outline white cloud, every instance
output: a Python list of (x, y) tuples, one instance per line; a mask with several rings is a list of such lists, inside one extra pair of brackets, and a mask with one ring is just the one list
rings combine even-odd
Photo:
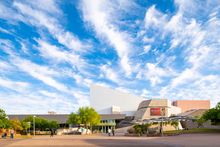
[(106, 2), (108, 1), (101, 1), (97, 0), (89, 1), (83, 0), (82, 3), (82, 7), (83, 17), (85, 21), (90, 23), (94, 28), (97, 34), (101, 39), (104, 38), (114, 47), (120, 59), (120, 64), (122, 68), (123, 68), (127, 75), (130, 75), (132, 71), (129, 59), (129, 55), (131, 51), (131, 44), (129, 43), (131, 40), (130, 36), (125, 32), (119, 30), (119, 28), (112, 22), (117, 18), (113, 17), (112, 13), (116, 14), (115, 10), (112, 5), (113, 4)]
[(41, 53), (42, 56), (46, 58), (52, 59), (54, 63), (55, 62), (64, 62), (69, 63), (74, 67), (79, 67), (79, 70), (81, 66), (85, 64), (85, 61), (81, 59), (80, 55), (77, 55), (73, 52), (65, 51), (63, 48), (63, 51), (61, 47), (61, 49), (54, 45), (52, 45), (42, 40), (37, 40), (37, 41), (39, 45), (39, 47), (38, 48)]
[(29, 48), (28, 50), (27, 43), (25, 42), (21, 42), (21, 51), (22, 49), (23, 53), (28, 54)]
[(151, 45), (145, 45), (144, 47), (144, 51), (138, 55), (143, 55), (148, 53), (150, 50), (151, 49)]
[(171, 86), (173, 88), (174, 88), (182, 84), (190, 83), (195, 80), (199, 78), (200, 78), (200, 76), (195, 70), (189, 69), (185, 69), (184, 71), (180, 73), (177, 77), (172, 79)]
[(146, 89), (143, 89), (141, 95), (141, 96), (146, 98), (150, 96), (150, 92)]
[[(44, 5), (40, 6), (39, 3), (37, 6), (31, 2), (32, 6), (32, 7), (26, 4), (22, 3), (16, 1), (16, 2), (13, 3), (13, 6), (17, 8), (19, 12), (25, 16), (27, 18), (24, 20), (23, 21), (31, 24), (38, 27), (40, 29), (42, 29), (42, 27), (46, 28), (52, 35), (54, 37), (62, 44), (67, 47), (67, 48), (72, 49), (75, 51), (84, 51), (81, 49), (85, 49), (85, 45), (75, 36), (70, 32), (66, 31), (59, 22), (59, 20), (55, 17), (57, 17), (56, 13), (52, 15), (47, 15), (48, 9), (45, 13), (45, 9)], [(54, 10), (52, 11), (59, 11), (59, 9), (54, 6), (50, 5), (51, 8), (52, 6)], [(50, 3), (53, 4), (53, 2)]]
[[(206, 77), (206, 75), (203, 75), (202, 71), (207, 71), (212, 67), (212, 71), (218, 67), (216, 64), (219, 60), (218, 56), (220, 56), (218, 39), (219, 30), (220, 22), (216, 16), (216, 9), (212, 9), (208, 2), (204, 2), (204, 5), (195, 1), (175, 1), (177, 8), (177, 12), (169, 18), (168, 15), (156, 10), (155, 6), (150, 7), (146, 12), (145, 20), (146, 33), (149, 28), (153, 28), (158, 31), (158, 34), (163, 37), (167, 35), (171, 38), (171, 45), (169, 50), (166, 51), (167, 54), (172, 52), (170, 49), (174, 49), (183, 48), (181, 54), (176, 55), (176, 57), (184, 57), (183, 67), (185, 64), (185, 68), (180, 72), (178, 76), (174, 75), (173, 79), (171, 81), (168, 85), (161, 89), (161, 92), (166, 91), (169, 89), (170, 93), (175, 92), (175, 88), (179, 86), (184, 84), (198, 81), (200, 77), (201, 78)], [(201, 11), (203, 9), (205, 14), (210, 14), (210, 11), (213, 11), (209, 17), (210, 20), (203, 24), (197, 20), (197, 12)], [(162, 60), (158, 63), (164, 63), (168, 57), (165, 55)], [(182, 95), (182, 97), (187, 97), (186, 95)], [(207, 4), (206, 7), (203, 6)]]
[(181, 86), (183, 87), (173, 88), (175, 87), (171, 88), (167, 86), (163, 88), (162, 89), (160, 92), (160, 96), (162, 97), (166, 97), (170, 99), (176, 100), (177, 99), (206, 99), (211, 100), (212, 107), (216, 105), (219, 100), (220, 90), (220, 89), (218, 85), (220, 84), (219, 76), (213, 75), (210, 75), (206, 76), (202, 76), (196, 80), (189, 82), (183, 82), (186, 84)]
[[(218, 88), (211, 85), (219, 82), (218, 77), (210, 75), (208, 72), (205, 74), (201, 72), (205, 70), (208, 71), (212, 67), (216, 67), (215, 61), (217, 61), (220, 54), (219, 49), (219, 45), (216, 44), (216, 38), (217, 34), (213, 33), (218, 29), (213, 30), (213, 26), (210, 28), (210, 24), (206, 25), (202, 25), (197, 22), (195, 18), (188, 20), (184, 16), (184, 10), (179, 10), (177, 14), (173, 16), (167, 24), (164, 31), (170, 32), (173, 38), (171, 48), (174, 48), (178, 46), (184, 46), (183, 56), (185, 55), (184, 59), (186, 60), (185, 64), (187, 64), (187, 68), (183, 70), (180, 74), (172, 79), (170, 84), (161, 89), (160, 93), (162, 97), (167, 96), (165, 97), (170, 97), (173, 99), (210, 99), (213, 107), (214, 102), (215, 103), (218, 96)], [(210, 43), (210, 36), (213, 39)], [(212, 36), (208, 35), (212, 34)]]
[(25, 72), (31, 76), (41, 81), (47, 85), (52, 87), (60, 91), (67, 92), (65, 93), (70, 93), (70, 92), (69, 88), (64, 85), (65, 84), (60, 83), (53, 78), (53, 76), (59, 75), (59, 73), (55, 71), (41, 65), (38, 65), (27, 60), (18, 58), (14, 58), (16, 59), (12, 59), (12, 63), (16, 66), (21, 70)]
[(113, 70), (111, 69), (112, 68), (107, 65), (103, 65), (100, 67), (100, 72), (101, 70), (102, 74), (104, 74), (104, 77), (118, 84), (120, 83), (120, 80), (117, 73)]
[(151, 47), (151, 45), (145, 45), (144, 48), (144, 52), (147, 53), (150, 51)]
[(30, 83), (18, 81), (13, 80), (12, 82), (12, 80), (1, 77), (0, 78), (0, 86), (3, 87), (10, 89), (14, 91), (22, 92), (23, 91), (27, 90), (30, 85), (28, 84)]
[[(82, 16), (88, 27), (92, 27), (100, 40), (93, 48), (97, 51), (104, 46), (103, 42), (107, 43), (111, 46), (104, 47), (107, 55), (112, 46), (119, 57), (114, 58), (110, 65), (106, 63), (110, 59), (89, 59), (83, 55), (88, 53), (90, 56), (93, 52), (87, 52), (90, 44), (86, 41), (81, 40), (74, 34), (66, 29), (65, 24), (70, 21), (65, 19), (66, 15), (61, 10), (59, 1), (48, 0), (26, 1), (12, 1), (13, 5), (8, 6), (9, 3), (0, 2), (0, 14), (0, 18), (11, 24), (16, 29), (8, 31), (4, 28), (0, 28), (0, 32), (6, 33), (14, 37), (18, 46), (11, 41), (0, 39), (0, 43), (2, 51), (9, 55), (9, 61), (0, 61), (0, 71), (1, 75), (0, 82), (1, 87), (7, 88), (13, 93), (0, 94), (0, 105), (4, 107), (9, 106), (7, 109), (14, 110), (13, 102), (18, 101), (18, 111), (23, 113), (25, 109), (34, 112), (28, 107), (28, 103), (34, 106), (35, 111), (42, 107), (38, 112), (45, 112), (56, 109), (60, 112), (68, 112), (78, 107), (89, 103), (88, 98), (88, 87), (92, 84), (99, 84), (108, 87), (117, 84), (119, 90), (142, 94), (142, 96), (148, 97), (160, 93), (161, 97), (176, 99), (211, 99), (213, 104), (218, 101), (220, 93), (219, 85), (220, 51), (220, 41), (219, 37), (220, 31), (220, 20), (218, 16), (219, 8), (216, 1), (199, 3), (199, 1), (193, 1), (175, 0), (175, 7), (176, 11), (171, 13), (164, 13), (154, 6), (150, 6), (146, 11), (143, 22), (140, 21), (141, 14), (139, 10), (129, 9), (132, 3), (125, 0), (112, 2), (101, 0), (88, 1), (84, 0), (81, 4)], [(34, 40), (34, 51), (38, 50), (41, 54), (26, 54), (33, 46), (27, 46), (19, 37), (16, 30), (17, 26), (20, 26), (20, 21), (28, 25), (39, 33), (40, 37)], [(29, 83), (25, 87), (25, 83), (10, 79), (9, 76), (12, 72), (17, 73), (23, 72), (42, 82), (45, 89), (37, 91), (38, 87), (37, 83)], [(44, 61), (45, 65), (39, 65), (30, 60), (34, 57), (38, 57)], [(132, 90), (127, 87), (134, 87), (142, 90)], [(130, 20), (134, 16), (138, 15), (138, 19)], [(14, 95), (14, 88), (18, 92), (18, 96)], [(45, 103), (37, 105), (39, 101), (44, 101), (45, 98)], [(87, 27), (84, 33), (91, 33)], [(29, 86), (32, 88), (33, 95), (30, 94)], [(153, 53), (149, 56), (145, 56), (149, 51)], [(10, 100), (2, 99), (5, 97), (12, 97)], [(91, 42), (96, 39), (91, 37)], [(53, 40), (56, 45), (49, 41)], [(143, 56), (139, 57), (141, 51)], [(45, 90), (52, 88), (52, 91)], [(207, 18), (207, 22), (202, 18)], [(23, 58), (28, 56), (28, 60)], [(66, 84), (66, 79), (70, 80)], [(136, 36), (135, 40), (131, 37)], [(93, 62), (90, 64), (85, 62)], [(151, 86), (146, 81), (150, 82)]]
[(137, 77), (135, 78), (141, 79), (150, 80), (152, 86), (156, 86), (156, 85), (161, 83), (163, 81), (162, 78), (167, 77), (171, 77), (175, 74), (174, 73), (172, 70), (164, 68), (159, 67), (156, 65), (152, 63), (147, 63), (144, 68), (137, 73)]
[[(66, 23), (59, 20), (63, 17), (63, 13), (55, 1), (46, 0), (48, 1), (40, 1), (36, 6), (36, 2), (24, 1), (20, 2), (14, 1), (12, 7), (8, 8), (5, 7), (6, 10), (10, 10), (14, 15), (19, 15), (24, 16), (24, 18), (15, 20), (17, 21), (21, 21), (25, 23), (33, 26), (37, 28), (38, 32), (42, 38), (47, 38), (48, 32), (54, 38), (61, 44), (66, 47), (61, 48), (43, 41), (45, 39), (35, 39), (39, 44), (39, 50), (41, 54), (44, 58), (49, 59), (49, 63), (69, 63), (75, 70), (79, 70), (80, 74), (85, 73), (85, 68), (89, 68), (85, 60), (81, 58), (81, 54), (85, 53), (90, 46), (89, 42), (83, 42), (76, 36), (71, 32), (66, 30), (63, 24)], [(56, 86), (58, 88), (66, 89), (65, 87), (57, 83), (54, 80), (41, 75), (41, 80), (45, 79), (44, 82), (53, 85), (54, 82)], [(27, 48), (21, 42), (22, 48), (21, 48), (25, 53)], [(11, 17), (7, 17), (6, 20), (12, 19)], [(45, 3), (42, 6), (41, 3)], [(40, 76), (38, 74), (38, 79)]]
[(88, 98), (89, 98), (89, 95), (88, 94), (80, 93), (74, 93), (74, 97), (78, 100), (78, 105), (77, 106), (78, 108), (81, 107), (89, 106), (90, 104), (90, 102)]
[(146, 12), (144, 20), (145, 26), (147, 28), (153, 27), (162, 28), (163, 26), (166, 22), (166, 15), (163, 14), (157, 10), (156, 9), (154, 4), (153, 6), (152, 6), (149, 8), (148, 9)]
[(212, 49), (206, 46), (202, 46), (196, 49), (192, 49), (194, 50), (188, 51), (190, 52), (190, 56), (189, 56), (185, 58), (189, 61), (188, 62), (192, 64), (192, 68), (198, 69), (200, 66), (200, 68), (205, 66), (203, 65), (205, 64), (207, 59), (210, 57), (208, 57), (210, 54), (211, 50)]
[(3, 51), (8, 54), (11, 55), (15, 54), (14, 53), (12, 49), (14, 46), (11, 41), (10, 41), (6, 39), (0, 39), (0, 43), (2, 51)]
[(109, 84), (102, 82), (96, 82), (93, 84), (100, 86), (108, 88), (112, 88), (111, 87)]
[(5, 29), (0, 27), (0, 32), (6, 33), (7, 34), (11, 34), (11, 32)]
[(46, 57), (44, 58), (50, 59), (49, 61), (53, 63), (67, 63), (71, 65), (73, 70), (69, 69), (61, 69), (62, 74), (67, 76), (73, 78), (78, 85), (86, 87), (90, 87), (90, 85), (93, 81), (90, 79), (91, 75), (88, 75), (86, 70), (90, 68), (90, 67), (94, 69), (95, 67), (90, 64), (88, 64), (85, 60), (81, 58), (81, 56), (74, 53), (66, 50), (61, 47), (49, 44), (48, 42), (38, 39), (37, 41), (39, 45), (38, 47), (37, 47), (41, 54), (41, 56)]
[(7, 62), (0, 60), (0, 72), (5, 72), (12, 69), (13, 67)]
[[(2, 103), (1, 108), (7, 106), (7, 110), (13, 109), (10, 111), (10, 113), (14, 111), (14, 108), (9, 106), (16, 101), (20, 101), (16, 105), (16, 107), (23, 107), (20, 109), (16, 109), (17, 113), (46, 113), (47, 111), (54, 110), (60, 113), (70, 113), (71, 111), (75, 111), (79, 106), (89, 105), (88, 96), (80, 92), (81, 91), (73, 92), (77, 89), (71, 89), (67, 87), (64, 83), (57, 81), (55, 77), (60, 77), (61, 73), (46, 66), (36, 64), (30, 61), (18, 57), (14, 57), (9, 61), (20, 70), (28, 74), (34, 78), (41, 81), (46, 85), (53, 88), (55, 92), (50, 92), (45, 89), (38, 91), (35, 84), (31, 85), (25, 82), (20, 82), (13, 80), (0, 78), (0, 86), (7, 88), (11, 90), (20, 92), (15, 94), (7, 91), (7, 95), (11, 98), (7, 100), (1, 99), (2, 93), (0, 95), (0, 100)], [(88, 86), (92, 81), (88, 79), (83, 79), (83, 82), (79, 84), (84, 84)], [(29, 111), (30, 107), (29, 108), (30, 104), (37, 105), (41, 101), (45, 101), (41, 104), (40, 104)], [(41, 107), (41, 109), (38, 108)]]
[[(13, 24), (17, 21), (15, 20), (23, 21), (25, 19), (21, 14), (15, 13), (17, 12), (13, 9), (12, 9), (7, 5), (3, 2), (1, 2), (0, 5), (0, 15), (1, 13), (0, 18), (1, 18), (6, 20)], [(3, 14), (5, 15), (2, 15)]]
[(83, 79), (82, 76), (75, 74), (73, 76), (77, 84), (79, 84), (83, 83)]
[(59, 8), (59, 3), (57, 1), (51, 0), (39, 0), (35, 1), (25, 0), (22, 2), (28, 3), (32, 7), (39, 10), (46, 12), (53, 15), (55, 14), (57, 15), (61, 15), (62, 17), (62, 13), (60, 9)]
[(61, 96), (54, 92), (49, 92), (45, 90), (40, 90), (39, 93), (43, 95), (48, 97), (52, 97), (57, 98), (55, 97), (59, 97)]
[(154, 42), (154, 38), (149, 38), (145, 36), (144, 36), (142, 40), (144, 40), (142, 41), (146, 43), (150, 43)]
[[(54, 111), (61, 114), (68, 113), (69, 113), (76, 110), (77, 104), (74, 104), (74, 102), (72, 100), (60, 95), (56, 95), (60, 97), (57, 97), (55, 98), (48, 95), (44, 95), (38, 94), (35, 90), (33, 93), (33, 91), (27, 94), (23, 93), (20, 93), (22, 94), (16, 93), (17, 94), (7, 92), (9, 93), (5, 94), (6, 93), (0, 93), (0, 107), (4, 109), (4, 111), (5, 109), (7, 114), (45, 114), (49, 111)], [(48, 90), (47, 93), (49, 93)]]
[(82, 74), (82, 73), (75, 72), (71, 70), (66, 69), (62, 69), (61, 71), (64, 76), (67, 76), (74, 79), (77, 86), (75, 87), (82, 87), (88, 89), (86, 88), (90, 88), (91, 87), (89, 86), (95, 82), (90, 76)]

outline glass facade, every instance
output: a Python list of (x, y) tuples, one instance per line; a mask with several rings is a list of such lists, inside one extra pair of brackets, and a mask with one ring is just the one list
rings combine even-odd
[(108, 129), (115, 129), (116, 123), (114, 119), (111, 119), (107, 120), (100, 120), (102, 121), (98, 124), (97, 128), (98, 127), (97, 129), (102, 133), (107, 133), (108, 131)]

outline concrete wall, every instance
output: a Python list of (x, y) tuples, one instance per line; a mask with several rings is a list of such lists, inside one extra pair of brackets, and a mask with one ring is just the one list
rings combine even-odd
[(182, 112), (184, 112), (188, 110), (195, 109), (210, 109), (210, 100), (177, 100), (173, 102), (173, 105), (181, 108), (182, 110)]
[(169, 106), (168, 112), (168, 116), (180, 114), (182, 111), (182, 109), (180, 107), (174, 106), (170, 103), (172, 102), (168, 100), (168, 108)]
[(144, 100), (142, 97), (140, 97), (130, 94), (121, 92), (111, 89), (108, 88), (95, 85), (91, 85), (90, 90), (90, 104), (98, 113), (103, 114), (112, 114), (112, 106), (119, 107), (120, 107), (121, 114), (125, 114), (128, 116), (133, 116), (138, 107), (139, 103)]
[(181, 108), (174, 106), (171, 105), (169, 109), (168, 110), (168, 116), (180, 114), (181, 112)]

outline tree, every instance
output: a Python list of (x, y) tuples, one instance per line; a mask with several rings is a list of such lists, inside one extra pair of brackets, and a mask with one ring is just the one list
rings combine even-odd
[(45, 119), (40, 117), (36, 117), (37, 125), (38, 125), (37, 128), (42, 131), (44, 131), (50, 128), (49, 123), (49, 121)]
[(88, 116), (88, 123), (92, 131), (92, 127), (95, 125), (99, 124), (100, 122), (100, 116), (94, 109), (90, 107), (91, 108), (87, 108), (89, 109), (87, 110), (89, 115)]
[(22, 121), (23, 122), (30, 123), (30, 129), (33, 130), (33, 116), (27, 116), (29, 117), (25, 117)]
[(2, 109), (0, 109), (0, 128), (9, 128), (10, 126), (10, 124), (6, 114), (4, 110)]
[[(35, 117), (35, 126), (36, 130), (44, 131), (50, 129), (57, 129), (58, 127), (58, 122), (53, 120), (51, 121), (48, 120), (40, 117)], [(27, 117), (22, 121), (27, 122), (31, 122), (31, 126), (30, 127), (33, 131), (33, 116), (28, 116), (30, 117)]]
[(92, 126), (98, 124), (100, 121), (100, 117), (99, 115), (93, 108), (89, 107), (83, 107), (79, 108), (79, 109), (78, 113), (80, 117), (80, 121), (83, 125), (84, 123), (85, 128), (89, 129), (88, 128), (89, 125), (92, 129)]
[(80, 116), (79, 115), (75, 113), (71, 113), (69, 116), (68, 120), (67, 121), (68, 124), (77, 125), (79, 125), (81, 123), (80, 118)]
[(212, 124), (215, 125), (220, 125), (220, 101), (216, 106), (215, 108), (210, 109), (204, 113), (202, 117), (203, 117), (203, 119), (207, 121), (207, 120), (211, 120)]
[(31, 125), (31, 122), (25, 122), (23, 119), (21, 122), (21, 125), (23, 129), (23, 132), (24, 130), (27, 135), (27, 130), (30, 129)]
[(100, 116), (93, 108), (89, 107), (82, 107), (76, 112), (78, 113), (71, 113), (69, 117), (67, 122), (70, 124), (75, 124), (73, 125), (79, 124), (83, 124), (86, 129), (88, 129), (88, 127), (90, 127), (92, 131), (92, 126), (97, 125), (99, 122), (100, 124)]
[(57, 121), (51, 120), (53, 121), (48, 121), (48, 125), (50, 129), (57, 129), (59, 126)]
[(17, 119), (12, 119), (14, 120), (10, 120), (10, 122), (11, 128), (12, 128), (17, 132), (21, 132), (23, 129), (21, 122)]

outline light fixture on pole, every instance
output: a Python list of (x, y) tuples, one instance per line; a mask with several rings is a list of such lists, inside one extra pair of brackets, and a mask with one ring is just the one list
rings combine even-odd
[(162, 115), (162, 117), (161, 128), (161, 136), (163, 136), (163, 120), (164, 118), (163, 117), (165, 117), (165, 108), (161, 108), (162, 113), (161, 111)]
[(34, 114), (33, 119), (33, 133), (35, 137), (35, 118), (36, 116)]

